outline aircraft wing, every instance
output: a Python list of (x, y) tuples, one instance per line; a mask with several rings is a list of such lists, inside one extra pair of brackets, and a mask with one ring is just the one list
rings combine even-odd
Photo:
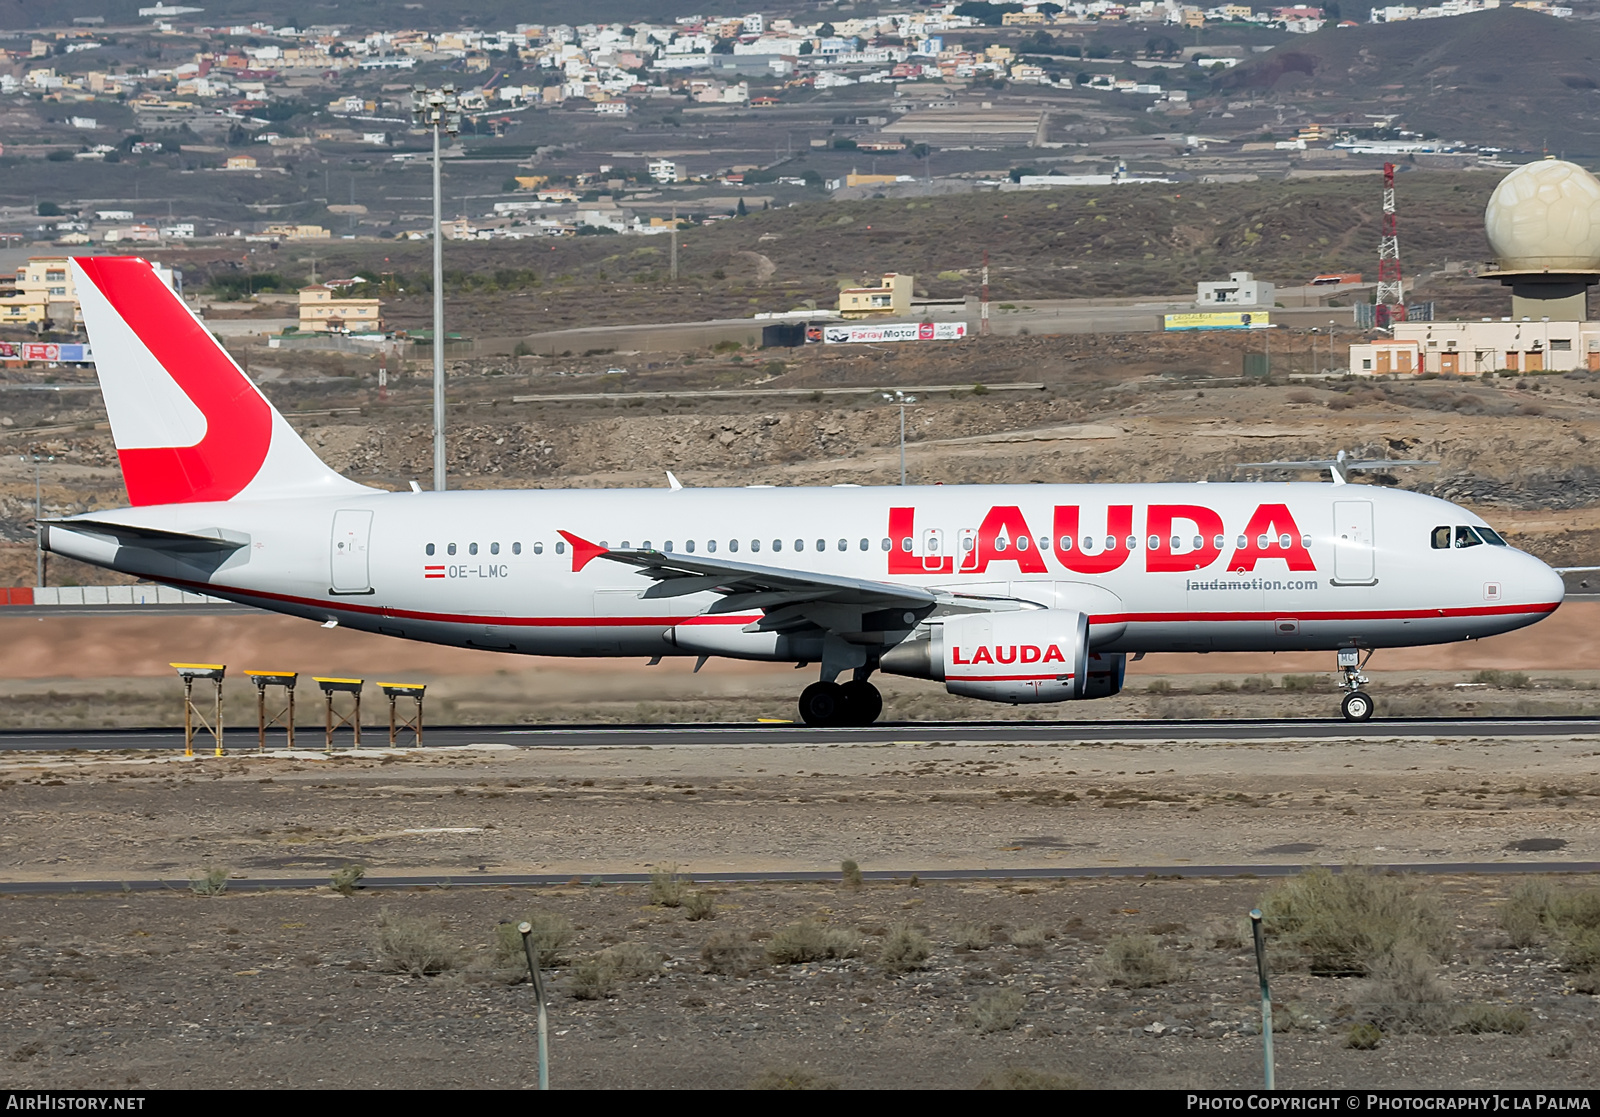
[(818, 603), (867, 609), (929, 609), (946, 596), (920, 587), (772, 567), (705, 556), (663, 553), (655, 550), (607, 550), (600, 557), (636, 567), (639, 573), (655, 582), (640, 594), (645, 599), (669, 598), (711, 591), (724, 596), (707, 611), (716, 615), (756, 610), (770, 611), (781, 606)]
[[(635, 549), (607, 549), (565, 531), (560, 532), (574, 550), (574, 569), (579, 569), (597, 557), (635, 567), (638, 573), (654, 582), (640, 593), (642, 599), (660, 599), (712, 592), (723, 596), (705, 612), (712, 615), (761, 611), (763, 618), (747, 626), (747, 631), (794, 631), (815, 627), (838, 634), (874, 630), (872, 614), (911, 612), (918, 621), (934, 613), (952, 614), (1041, 608), (1035, 603), (1018, 599), (972, 596), (909, 585), (755, 564), (718, 557)], [(895, 628), (908, 623), (902, 615)]]

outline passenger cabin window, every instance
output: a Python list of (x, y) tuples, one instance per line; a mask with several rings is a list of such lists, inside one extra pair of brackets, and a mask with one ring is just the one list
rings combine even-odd
[(500, 552), (500, 545), (497, 541), (490, 544), (490, 555), (498, 555)]
[(691, 554), (695, 552), (695, 543), (693, 540), (685, 541), (685, 548), (686, 552)]
[(477, 556), (478, 550), (478, 545), (476, 542), (469, 544), (468, 551), (469, 555)]
[(715, 539), (707, 540), (706, 547), (708, 552), (713, 553), (717, 550), (717, 542)]
[(457, 546), (454, 542), (447, 545), (447, 553), (450, 555), (455, 555), (457, 551)]
[(522, 545), (519, 541), (512, 544), (512, 555), (520, 555), (522, 552)]
[(903, 552), (908, 553), (913, 552), (913, 541), (911, 537), (904, 537), (901, 541), (901, 548)]
[(557, 555), (561, 555), (565, 553), (566, 546), (564, 542), (558, 542), (554, 545), (555, 552)]
[(425, 554), (432, 557), (435, 553), (435, 544), (429, 542), (425, 547)]
[(881, 551), (888, 552), (892, 550), (892, 541), (886, 537), (881, 540)]
[(729, 541), (728, 548), (731, 552), (737, 552), (739, 548), (738, 540), (734, 539)]
[(780, 539), (774, 539), (772, 542), (772, 550), (775, 552), (781, 552), (783, 549), (783, 541)]
[(543, 546), (542, 542), (537, 542), (533, 544), (533, 553), (536, 555), (542, 555), (543, 551)]
[(1455, 531), (1455, 547), (1459, 549), (1481, 545), (1483, 541), (1478, 536), (1474, 528), (1467, 526), (1456, 526)]

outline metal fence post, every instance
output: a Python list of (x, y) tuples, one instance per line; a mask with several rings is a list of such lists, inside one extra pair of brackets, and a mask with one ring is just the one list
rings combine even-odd
[(522, 939), (536, 998), (537, 1009), (538, 1061), (538, 1081), (540, 1090), (548, 1090), (548, 1033), (546, 1004), (539, 967), (534, 957), (530, 939), (532, 927), (529, 922), (524, 921), (517, 927)]
[(1251, 920), (1259, 980), (1261, 1004), (1265, 1090), (1275, 1090), (1275, 1082), (1272, 1011), (1263, 928), (1263, 913), (1258, 909), (1253, 909), (1249, 914)]

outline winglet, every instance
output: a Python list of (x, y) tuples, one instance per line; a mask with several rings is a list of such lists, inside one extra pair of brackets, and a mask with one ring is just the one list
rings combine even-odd
[(608, 548), (595, 544), (563, 530), (557, 532), (572, 546), (572, 572), (581, 572), (587, 564), (595, 558), (607, 553)]
[(666, 471), (666, 476), (671, 490), (676, 491), (680, 490), (684, 487), (672, 471)]

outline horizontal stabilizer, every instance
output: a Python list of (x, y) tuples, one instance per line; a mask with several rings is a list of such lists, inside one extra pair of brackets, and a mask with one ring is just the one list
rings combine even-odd
[(249, 545), (249, 536), (211, 528), (211, 532), (185, 533), (94, 519), (72, 518), (41, 521), (47, 530), (52, 527), (95, 534), (112, 536), (120, 545), (145, 547), (156, 550), (194, 552), (198, 551), (231, 552)]

